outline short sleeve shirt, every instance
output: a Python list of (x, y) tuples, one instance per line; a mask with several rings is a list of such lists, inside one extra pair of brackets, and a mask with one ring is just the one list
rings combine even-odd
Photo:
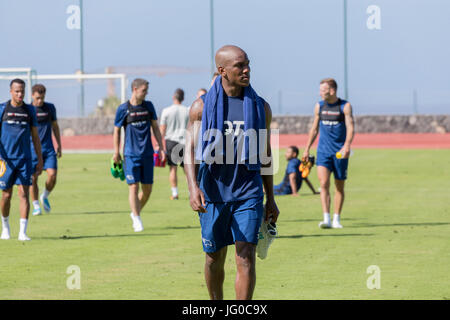
[(151, 140), (151, 120), (157, 120), (156, 111), (151, 101), (143, 101), (141, 105), (137, 106), (133, 106), (128, 102), (121, 104), (116, 111), (115, 124), (116, 127), (124, 127), (125, 133), (124, 156), (145, 158), (148, 157), (152, 157), (154, 152)]

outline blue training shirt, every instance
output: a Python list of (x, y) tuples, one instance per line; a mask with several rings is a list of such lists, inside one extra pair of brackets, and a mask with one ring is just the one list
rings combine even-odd
[(156, 111), (151, 101), (143, 101), (141, 105), (137, 106), (133, 106), (128, 101), (119, 106), (116, 113), (115, 124), (116, 127), (124, 127), (125, 133), (124, 156), (137, 157), (143, 158), (144, 157), (152, 157), (154, 152), (153, 146), (151, 140), (151, 120), (157, 120)]
[(343, 109), (347, 101), (345, 100), (339, 99), (335, 104), (328, 104), (324, 101), (319, 102), (320, 107), (319, 114), (320, 118), (319, 125), (319, 131), (320, 135), (318, 144), (317, 153), (322, 153), (330, 157), (343, 148), (346, 138), (346, 127)]
[[(199, 187), (203, 192), (207, 201), (212, 202), (228, 202), (239, 201), (263, 196), (262, 179), (259, 171), (250, 171), (244, 163), (239, 164), (237, 154), (239, 144), (243, 142), (244, 134), (244, 118), (243, 97), (225, 97), (224, 110), (224, 131), (223, 142), (225, 146), (225, 152), (230, 148), (234, 148), (234, 158), (232, 164), (211, 164), (201, 163), (198, 175)], [(227, 136), (232, 134), (233, 138), (227, 137), (230, 144), (226, 144)]]
[(31, 148), (30, 143), (31, 131), (31, 127), (36, 127), (37, 125), (36, 113), (34, 107), (24, 103), (19, 107), (15, 107), (11, 105), (10, 101), (9, 101), (0, 105), (0, 156), (4, 159), (31, 159)]
[(288, 161), (288, 163), (282, 183), (285, 188), (291, 192), (288, 193), (292, 193), (289, 177), (290, 173), (296, 173), (296, 180), (297, 192), (300, 188), (302, 183), (302, 178), (300, 170), (299, 172), (299, 167), (301, 163), (301, 161), (297, 158), (293, 158)]
[[(52, 122), (57, 120), (55, 104), (44, 102), (43, 106), (39, 107), (33, 106), (35, 108), (37, 121), (37, 127), (40, 140), (41, 144), (41, 151), (43, 156), (51, 156), (56, 154), (53, 143), (52, 136)], [(37, 158), (37, 156), (31, 139), (31, 146), (32, 154), (33, 158)]]

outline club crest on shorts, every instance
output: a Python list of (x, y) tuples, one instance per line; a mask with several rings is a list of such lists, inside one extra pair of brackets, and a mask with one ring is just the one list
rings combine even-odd
[(5, 175), (6, 169), (6, 165), (5, 161), (0, 159), (0, 177), (3, 177), (4, 173)]

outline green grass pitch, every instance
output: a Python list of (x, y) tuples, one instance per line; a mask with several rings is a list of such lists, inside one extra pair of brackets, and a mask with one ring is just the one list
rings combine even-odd
[[(345, 228), (338, 230), (320, 230), (318, 224), (322, 217), (319, 196), (313, 196), (305, 184), (298, 199), (288, 196), (276, 198), (281, 214), (278, 224), (279, 236), (271, 246), (267, 260), (257, 260), (257, 281), (254, 299), (450, 299), (450, 208), (449, 204), (450, 176), (450, 150), (359, 150), (351, 157), (342, 222)], [(142, 214), (145, 230), (141, 233), (133, 233), (129, 212), (127, 184), (111, 177), (109, 170), (110, 155), (83, 155), (65, 154), (61, 160), (57, 186), (50, 198), (52, 206), (52, 213), (30, 218), (28, 234), (33, 240), (25, 243), (17, 240), (19, 221), (17, 195), (13, 197), (10, 219), (12, 239), (0, 241), (0, 299), (208, 299), (203, 270), (204, 260), (197, 214), (190, 210), (184, 174), (179, 171), (180, 201), (169, 201), (168, 168), (155, 168), (155, 182), (151, 198)], [(224, 289), (225, 299), (234, 299), (234, 246), (228, 249)], [(72, 275), (65, 273), (71, 264), (80, 267), (81, 289), (67, 289), (66, 281)], [(370, 265), (379, 266), (381, 289), (367, 289), (367, 279), (372, 275), (366, 272)], [(275, 177), (275, 183), (280, 183), (286, 163), (280, 150), (280, 170)], [(318, 187), (316, 172), (314, 167), (311, 177), (313, 184)], [(40, 179), (41, 188), (46, 173)]]

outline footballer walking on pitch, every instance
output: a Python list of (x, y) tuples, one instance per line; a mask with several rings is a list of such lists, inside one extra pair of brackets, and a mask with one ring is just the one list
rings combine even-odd
[(22, 79), (13, 79), (10, 84), (10, 89), (11, 99), (5, 103), (0, 104), (0, 187), (2, 194), (0, 205), (2, 216), (2, 230), (1, 239), (5, 240), (10, 239), (9, 215), (14, 184), (18, 185), (19, 206), (20, 214), (20, 228), (18, 239), (22, 241), (30, 240), (26, 233), (30, 206), (29, 201), (29, 188), (32, 183), (32, 175), (33, 171), (30, 138), (31, 137), (37, 156), (36, 175), (40, 174), (42, 170), (43, 164), (40, 141), (37, 129), (37, 122), (35, 108), (24, 103), (25, 83)]
[(171, 185), (172, 194), (170, 198), (172, 200), (178, 199), (177, 170), (177, 166), (179, 165), (183, 167), (183, 155), (185, 144), (185, 139), (187, 123), (189, 119), (189, 108), (181, 104), (184, 99), (184, 90), (177, 88), (173, 97), (173, 104), (162, 111), (160, 123), (160, 128), (162, 136), (164, 136), (165, 145), (167, 152), (167, 160), (170, 172), (169, 177), (169, 181)]
[[(223, 285), (225, 274), (224, 267), (228, 245), (235, 244), (235, 258), (237, 269), (235, 285), (236, 299), (252, 299), (256, 282), (256, 246), (258, 242), (258, 233), (262, 220), (276, 222), (279, 212), (274, 199), (272, 173), (265, 175), (261, 172), (264, 167), (271, 165), (270, 133), (263, 139), (255, 139), (257, 155), (246, 136), (252, 132), (269, 131), (271, 120), (271, 110), (269, 104), (257, 95), (250, 85), (250, 69), (247, 54), (241, 49), (235, 46), (225, 46), (218, 50), (215, 57), (216, 65), (219, 74), (208, 93), (195, 101), (190, 110), (185, 155), (185, 167), (190, 195), (190, 204), (193, 210), (198, 212), (201, 226), (203, 249), (206, 254), (205, 265), (205, 278), (209, 294), (211, 299), (223, 299)], [(268, 163), (262, 163), (259, 156), (262, 149), (269, 157)], [(263, 203), (263, 185), (267, 191), (265, 207)], [(194, 159), (201, 162), (200, 166), (194, 163)], [(194, 148), (194, 141), (198, 141), (198, 147)], [(210, 133), (216, 138), (211, 138)]]
[[(44, 190), (40, 197), (45, 212), (50, 213), (51, 207), (48, 198), (49, 194), (54, 188), (56, 184), (57, 172), (57, 158), (60, 158), (62, 154), (60, 131), (57, 120), (55, 107), (52, 103), (45, 102), (46, 88), (41, 84), (37, 84), (32, 87), (32, 104), (35, 108), (37, 120), (37, 127), (41, 145), (41, 149), (43, 161), (43, 168), (47, 173), (47, 178)], [(33, 206), (33, 215), (40, 215), (42, 212), (39, 203), (38, 174), (34, 173), (32, 177), (31, 195)], [(33, 166), (34, 169), (38, 161), (37, 156), (33, 145), (31, 145)], [(57, 144), (56, 152), (53, 144), (52, 135), (52, 131)]]
[[(113, 161), (118, 164), (122, 162), (120, 151), (120, 143), (121, 127), (124, 127), (125, 135), (124, 152), (124, 164), (123, 166), (127, 184), (129, 185), (129, 201), (131, 209), (131, 216), (134, 231), (139, 232), (143, 231), (143, 226), (140, 214), (151, 194), (153, 181), (153, 155), (154, 151), (151, 139), (151, 130), (152, 128), (161, 151), (162, 162), (165, 160), (165, 152), (160, 131), (158, 125), (156, 112), (152, 102), (145, 100), (148, 90), (148, 81), (137, 78), (132, 83), (132, 96), (130, 100), (120, 105), (117, 110), (115, 120), (115, 124), (113, 137), (114, 145), (114, 150)], [(141, 192), (138, 191), (141, 186)]]
[[(352, 107), (349, 102), (337, 97), (337, 84), (335, 80), (331, 78), (327, 78), (320, 82), (320, 95), (323, 100), (315, 104), (313, 125), (310, 131), (308, 141), (302, 159), (308, 159), (310, 148), (320, 130), (319, 141), (317, 151), (317, 172), (321, 189), (320, 193), (324, 219), (319, 225), (320, 228), (342, 228), (340, 217), (344, 200), (344, 187), (347, 177), (347, 173), (351, 142), (354, 136), (354, 121), (352, 113)], [(332, 223), (330, 217), (330, 178), (332, 172), (335, 179), (334, 214)]]

